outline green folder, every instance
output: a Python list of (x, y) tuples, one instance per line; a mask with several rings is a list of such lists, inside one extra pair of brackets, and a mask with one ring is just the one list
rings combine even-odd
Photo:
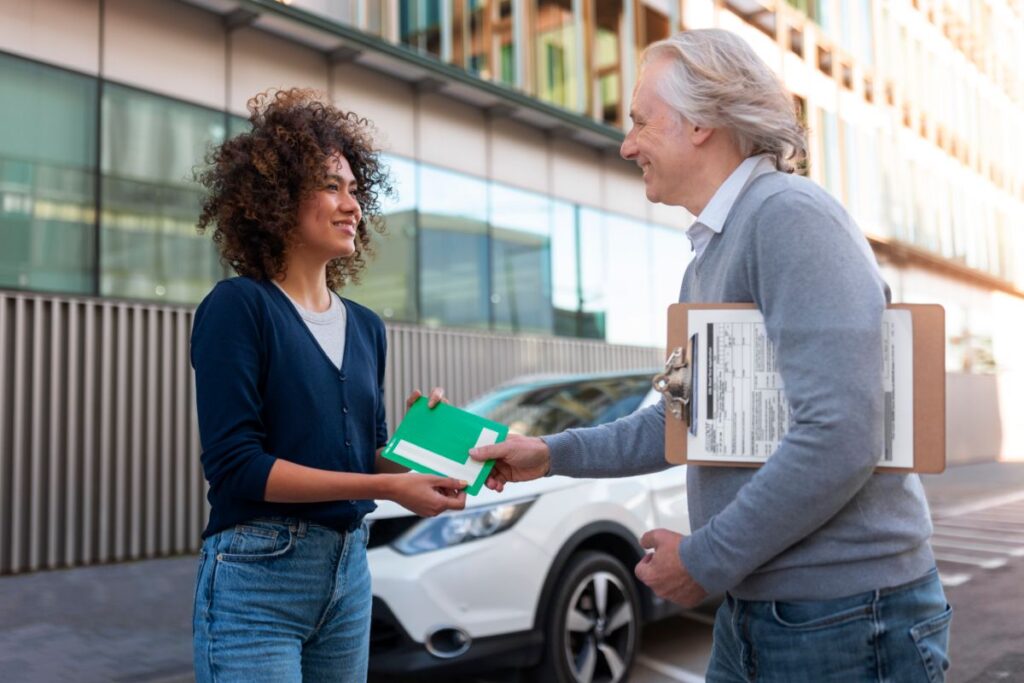
[(407, 412), (395, 433), (383, 450), (383, 456), (415, 471), (463, 480), (469, 483), (466, 492), (471, 495), (478, 494), (493, 466), (493, 461), (479, 462), (471, 459), (468, 452), (471, 448), (502, 442), (507, 436), (509, 427), (443, 403), (430, 410), (427, 397), (420, 397)]

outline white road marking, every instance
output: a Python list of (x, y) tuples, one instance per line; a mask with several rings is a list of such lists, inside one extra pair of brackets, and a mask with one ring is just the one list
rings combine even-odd
[(958, 540), (950, 540), (934, 537), (929, 541), (933, 547), (951, 548), (959, 550), (970, 550), (1010, 555), (1016, 557), (1024, 556), (1024, 547), (1016, 546), (1005, 546), (993, 544), (980, 543)]
[(941, 525), (935, 525), (933, 532), (933, 536), (938, 536), (954, 538), (961, 538), (982, 541), (992, 541), (1002, 543), (1024, 543), (1024, 534), (1019, 535), (1009, 534), (987, 533), (976, 530), (945, 527)]
[(682, 683), (705, 683), (704, 677), (682, 668), (659, 661), (644, 655), (639, 655), (636, 660), (638, 664)]
[(943, 509), (935, 511), (935, 519), (942, 519), (959, 516), (973, 512), (977, 512), (999, 506), (1020, 501), (1024, 501), (1024, 491), (1018, 491), (1010, 494), (1006, 494)]
[(979, 521), (975, 522), (962, 518), (956, 519), (945, 519), (936, 522), (936, 526), (951, 527), (982, 530), (996, 533), (1019, 534), (1024, 534), (1024, 524), (1012, 526), (1001, 523), (985, 522)]
[(934, 557), (938, 561), (976, 566), (986, 569), (993, 569), (1001, 567), (1007, 564), (1006, 558), (997, 558), (981, 559), (974, 557), (964, 555), (941, 553), (935, 553)]
[(972, 578), (970, 574), (961, 573), (947, 574), (940, 572), (939, 575), (942, 585), (948, 587), (954, 587), (965, 583)]

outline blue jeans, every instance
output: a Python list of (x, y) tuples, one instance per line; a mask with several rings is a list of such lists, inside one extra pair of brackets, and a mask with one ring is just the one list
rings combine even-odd
[(367, 526), (345, 533), (295, 519), (275, 518), (254, 520), (208, 537), (201, 548), (193, 617), (194, 668), (197, 682), (232, 681), (287, 683), (305, 681), (334, 681), (348, 683), (365, 681), (368, 662), (371, 603), (371, 587), (366, 555)]
[(861, 682), (922, 683), (941, 683), (949, 666), (947, 651), (952, 608), (947, 603), (935, 568), (921, 578), (904, 585), (833, 600), (809, 602), (746, 601), (727, 596), (716, 615), (712, 653), (706, 677), (707, 683), (761, 682), (770, 683), (857, 683)]

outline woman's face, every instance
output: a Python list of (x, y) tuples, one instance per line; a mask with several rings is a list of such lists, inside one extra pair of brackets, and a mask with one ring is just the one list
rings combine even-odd
[(297, 225), (292, 248), (302, 251), (304, 255), (321, 257), (326, 261), (341, 257), (349, 257), (357, 251), (355, 242), (358, 226), (361, 220), (361, 208), (354, 195), (357, 188), (357, 182), (347, 159), (340, 154), (335, 154), (327, 160), (327, 177), (325, 186), (302, 199), (298, 208)]

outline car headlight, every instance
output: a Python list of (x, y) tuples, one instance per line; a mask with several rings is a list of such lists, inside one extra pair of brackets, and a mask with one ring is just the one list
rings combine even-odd
[(537, 498), (530, 498), (507, 503), (500, 503), (427, 519), (418, 523), (394, 542), (393, 547), (402, 554), (412, 555), (436, 550), (495, 535), (513, 526), (533, 503)]

